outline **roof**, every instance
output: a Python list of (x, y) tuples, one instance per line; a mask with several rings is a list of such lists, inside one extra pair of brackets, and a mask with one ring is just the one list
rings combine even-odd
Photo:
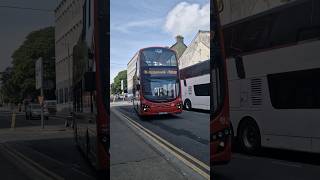
[[(191, 65), (195, 63), (195, 58), (194, 60), (196, 54), (194, 53), (197, 53), (199, 48), (201, 49), (201, 48), (206, 50), (206, 52), (210, 51), (210, 31), (206, 31), (200, 30), (198, 32), (191, 42), (188, 47), (184, 52), (179, 59), (179, 64), (181, 68), (183, 68)], [(199, 61), (203, 61), (207, 58), (205, 57), (200, 57), (205, 59), (199, 59)], [(206, 54), (205, 56), (207, 56)]]

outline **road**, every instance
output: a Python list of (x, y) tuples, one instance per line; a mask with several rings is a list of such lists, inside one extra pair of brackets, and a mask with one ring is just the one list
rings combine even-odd
[(239, 149), (235, 148), (233, 155), (232, 161), (227, 165), (220, 166), (216, 166), (211, 169), (211, 175), (214, 180), (240, 180), (244, 179), (249, 180), (282, 180), (286, 179), (291, 180), (315, 180), (319, 179), (320, 175), (320, 154), (315, 154), (300, 152), (296, 152), (285, 150), (271, 149), (263, 148), (257, 155), (253, 156), (242, 153)]
[(0, 179), (47, 179), (51, 178), (56, 179), (95, 179), (98, 177), (93, 169), (84, 158), (74, 143), (72, 130), (64, 128), (64, 119), (56, 118), (52, 117), (45, 121), (46, 126), (44, 130), (41, 130), (40, 125), (40, 120), (25, 120), (23, 114), (18, 114), (16, 120), (16, 128), (13, 130), (10, 129), (11, 125), (11, 114), (7, 112), (0, 112), (0, 166), (1, 172)]
[(159, 136), (172, 144), (176, 147), (180, 149), (206, 164), (209, 165), (209, 157), (210, 153), (209, 146), (209, 113), (192, 111), (184, 111), (183, 113), (176, 115), (172, 115), (154, 116), (147, 118), (143, 119), (137, 116), (131, 105), (129, 103), (126, 105), (113, 107), (117, 109), (122, 113), (129, 117), (133, 120), (141, 125)]

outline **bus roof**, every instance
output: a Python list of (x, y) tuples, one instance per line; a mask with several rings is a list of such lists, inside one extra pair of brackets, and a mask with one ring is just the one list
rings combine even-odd
[(284, 9), (289, 7), (304, 3), (308, 0), (303, 0), (305, 1), (289, 1), (285, 3), (280, 3), (277, 5), (266, 9), (259, 12), (255, 13), (254, 14), (242, 17), (235, 20), (230, 21), (226, 23), (223, 23), (223, 28), (225, 28), (233, 25), (236, 24), (244, 22), (253, 20), (262, 16), (279, 12)]
[(128, 67), (129, 64), (137, 54), (144, 50), (153, 48), (157, 48), (166, 49), (174, 52), (175, 54), (176, 52), (168, 47), (156, 46), (152, 46), (148, 47), (142, 48), (138, 50), (127, 64)]

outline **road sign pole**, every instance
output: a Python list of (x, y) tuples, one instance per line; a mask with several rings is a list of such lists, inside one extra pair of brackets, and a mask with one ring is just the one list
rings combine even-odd
[(36, 78), (36, 89), (40, 89), (40, 97), (38, 97), (38, 100), (40, 104), (41, 108), (41, 126), (43, 130), (44, 128), (44, 101), (43, 84), (44, 80), (43, 79), (43, 63), (42, 58), (39, 58), (36, 62), (35, 72)]
[[(43, 130), (44, 128), (44, 103), (42, 99), (41, 106), (41, 126)], [(41, 97), (44, 97), (43, 93), (43, 89), (41, 86)]]

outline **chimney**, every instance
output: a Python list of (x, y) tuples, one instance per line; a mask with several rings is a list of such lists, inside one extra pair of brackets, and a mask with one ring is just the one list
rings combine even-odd
[(183, 40), (184, 42), (184, 37), (180, 35), (177, 35), (176, 38), (177, 43), (184, 43)]

